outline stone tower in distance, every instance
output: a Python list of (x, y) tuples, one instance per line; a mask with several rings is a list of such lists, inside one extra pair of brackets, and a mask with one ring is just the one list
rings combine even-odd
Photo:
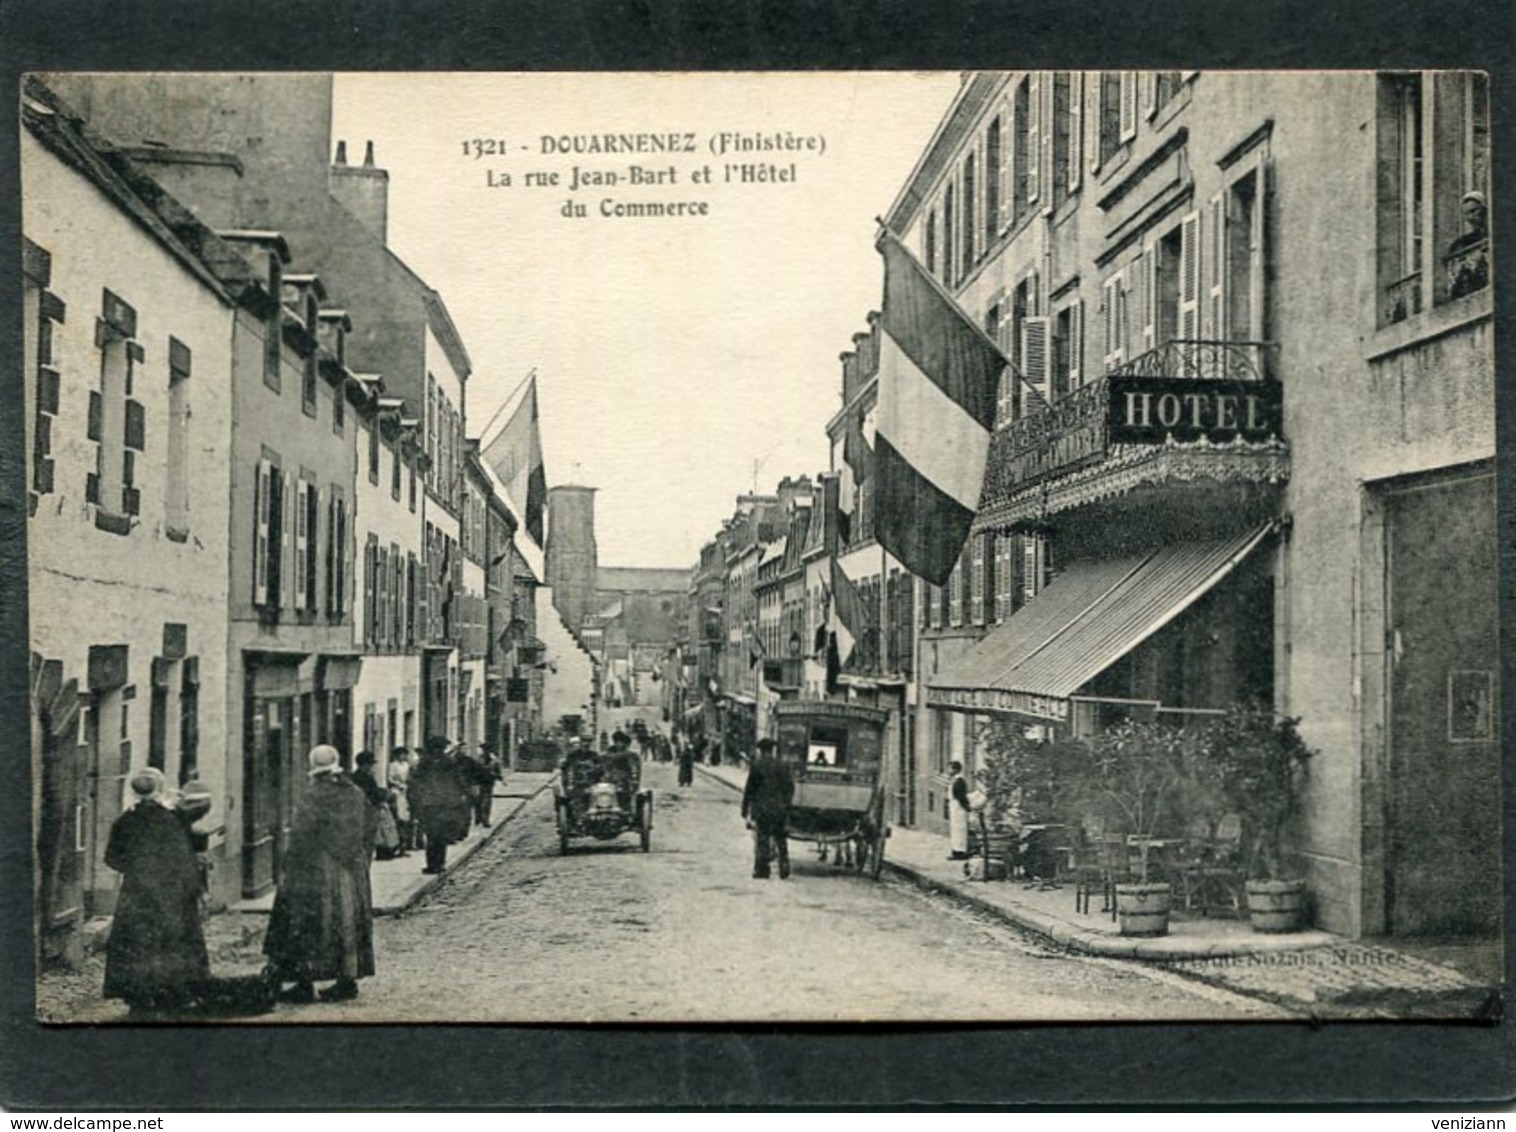
[(598, 582), (598, 559), (594, 526), (594, 487), (562, 485), (549, 488), (547, 500), (548, 521), (545, 552), (546, 581), (552, 589), (554, 605), (572, 631), (579, 631), (592, 610)]

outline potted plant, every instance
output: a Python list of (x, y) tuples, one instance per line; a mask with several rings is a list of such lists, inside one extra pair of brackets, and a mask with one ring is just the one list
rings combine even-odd
[(1137, 851), (1136, 879), (1114, 886), (1121, 934), (1152, 936), (1167, 934), (1173, 894), (1169, 882), (1150, 878), (1151, 850), (1160, 833), (1178, 819), (1178, 802), (1184, 766), (1184, 736), (1179, 730), (1159, 723), (1128, 720), (1092, 739), (1082, 786), (1086, 803), (1113, 826), (1125, 830)]
[(1219, 718), (1207, 731), (1206, 741), (1213, 751), (1227, 804), (1241, 819), (1243, 853), (1250, 920), (1255, 930), (1267, 932), (1296, 931), (1304, 922), (1306, 896), (1304, 880), (1299, 877), (1292, 843), (1299, 819), (1304, 783), (1313, 751), (1298, 733), (1298, 718), (1280, 718), (1264, 706), (1238, 706)]

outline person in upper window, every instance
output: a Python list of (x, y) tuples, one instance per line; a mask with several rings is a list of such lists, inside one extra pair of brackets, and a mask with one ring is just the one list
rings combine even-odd
[(1450, 243), (1446, 257), (1449, 276), (1449, 297), (1454, 298), (1473, 293), (1488, 286), (1488, 218), (1487, 205), (1483, 194), (1476, 190), (1463, 194), (1462, 209), (1465, 231)]

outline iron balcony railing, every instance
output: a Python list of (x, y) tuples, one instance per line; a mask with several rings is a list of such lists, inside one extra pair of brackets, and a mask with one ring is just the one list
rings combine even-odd
[(1385, 290), (1385, 303), (1382, 321), (1387, 325), (1397, 323), (1413, 315), (1418, 314), (1422, 309), (1421, 274), (1418, 270), (1388, 285)]
[(1156, 384), (1176, 381), (1262, 383), (1271, 379), (1273, 345), (1265, 342), (1192, 339), (1174, 339), (1135, 358), (1112, 366), (1107, 373), (1032, 411), (996, 432), (987, 478), (988, 498), (1003, 498), (1025, 486), (1062, 471), (1104, 457), (1110, 440), (1112, 379), (1153, 379)]

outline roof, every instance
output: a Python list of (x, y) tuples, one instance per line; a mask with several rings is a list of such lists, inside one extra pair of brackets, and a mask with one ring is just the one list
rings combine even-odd
[(641, 567), (598, 567), (595, 589), (603, 593), (637, 591), (666, 592), (684, 594), (688, 590), (690, 582), (690, 571), (686, 569)]
[(1142, 554), (1073, 563), (1031, 602), (928, 680), (929, 689), (983, 689), (1065, 700), (1171, 621), (1223, 579), (1272, 531), (1271, 523), (1230, 538), (1169, 544)]
[(759, 563), (760, 566), (785, 556), (788, 540), (787, 536), (782, 536), (776, 540), (765, 544), (762, 556)]
[(144, 229), (210, 289), (227, 302), (269, 299), (254, 268), (230, 243), (220, 237), (127, 156), (125, 152), (95, 133), (37, 76), (27, 76), (23, 87), (22, 118), (27, 129), (44, 147), (92, 183), (126, 215)]

